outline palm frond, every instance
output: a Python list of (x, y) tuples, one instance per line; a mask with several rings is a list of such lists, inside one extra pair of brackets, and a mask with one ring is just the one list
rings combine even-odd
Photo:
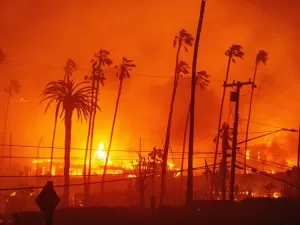
[(197, 72), (197, 75), (196, 80), (197, 84), (199, 84), (201, 89), (203, 89), (209, 85), (210, 83), (210, 75), (205, 71), (199, 71), (201, 72)]
[(262, 50), (260, 50), (257, 55), (256, 58), (256, 62), (257, 64), (261, 63), (266, 64), (266, 63), (268, 59), (268, 53), (266, 51)]
[(178, 40), (178, 36), (175, 36), (173, 43), (173, 47), (175, 48), (177, 44)]
[[(243, 59), (244, 56), (243, 47), (240, 45), (233, 44), (225, 53), (225, 55), (231, 58), (233, 58), (235, 57)], [(233, 60), (233, 62), (235, 62), (234, 58)]]
[(189, 66), (187, 63), (181, 60), (178, 65), (177, 72), (178, 76), (181, 76), (189, 74), (190, 67)]
[(188, 48), (186, 47), (191, 47), (193, 44), (194, 40), (193, 36), (184, 29), (183, 29), (178, 33), (180, 34), (174, 38), (176, 38), (177, 37), (176, 42), (178, 42), (182, 44), (183, 44), (183, 45), (185, 49), (185, 51), (188, 51)]
[(46, 110), (47, 111), (51, 104), (55, 102), (58, 105), (62, 105), (62, 109), (61, 112), (60, 117), (62, 117), (65, 111), (69, 110), (73, 111), (76, 110), (78, 120), (87, 120), (90, 114), (91, 100), (92, 87), (86, 85), (89, 83), (85, 81), (84, 82), (76, 83), (73, 79), (69, 82), (62, 80), (54, 81), (48, 83), (42, 93), (42, 101), (40, 102), (48, 101), (47, 105)]
[(121, 80), (123, 80), (125, 78), (130, 78), (131, 76), (129, 72), (130, 70), (131, 72), (133, 67), (134, 68), (137, 66), (133, 63), (134, 61), (129, 59), (125, 57), (123, 57), (122, 62), (122, 63), (119, 67), (119, 69), (116, 74), (117, 77)]

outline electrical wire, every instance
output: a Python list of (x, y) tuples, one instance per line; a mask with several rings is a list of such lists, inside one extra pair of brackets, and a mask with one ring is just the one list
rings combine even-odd
[(271, 125), (259, 122), (257, 122), (250, 120), (250, 123), (256, 124), (268, 127), (278, 129), (284, 129), (286, 128)]
[[(106, 181), (87, 182), (74, 184), (64, 185), (56, 185), (52, 186), (55, 188), (64, 187), (80, 186), (88, 184), (96, 184), (107, 183), (111, 183), (115, 182), (132, 180), (139, 179), (138, 177), (135, 177), (131, 178), (125, 178)], [(34, 186), (32, 187), (24, 187), (6, 188), (1, 188), (0, 191), (7, 191), (24, 190), (41, 189), (45, 187), (41, 186), (41, 187)], [(183, 172), (188, 171), (188, 169), (183, 169), (185, 170), (171, 171), (166, 172), (166, 174), (169, 174)], [(144, 177), (145, 178), (156, 176), (160, 176), (162, 174), (160, 173), (158, 174), (151, 174)], [(200, 167), (194, 167), (193, 170), (205, 169), (207, 166), (202, 166)], [(208, 165), (209, 168), (210, 167), (214, 165), (212, 165)]]
[[(63, 69), (64, 66), (60, 65), (54, 65), (36, 64), (31, 64), (22, 62), (12, 61), (5, 60), (2, 64), (4, 64), (12, 66), (31, 67), (34, 68), (53, 69)], [(170, 79), (174, 79), (174, 77), (172, 76), (163, 76), (147, 74), (141, 73), (143, 74), (136, 73), (135, 76), (139, 77), (150, 77), (157, 78)], [(92, 69), (82, 68), (78, 68), (73, 72), (91, 73), (92, 71)], [(181, 77), (181, 79), (191, 79), (191, 77)]]
[[(7, 159), (26, 159), (43, 160), (49, 160), (49, 157), (45, 157), (27, 156), (0, 156), (0, 158)], [(113, 157), (109, 159), (111, 160), (133, 160), (138, 159), (138, 156), (134, 157), (135, 156), (128, 156), (127, 158), (119, 157)], [(84, 160), (84, 157), (70, 157), (70, 159), (77, 160)], [(192, 158), (213, 158), (213, 156), (207, 156), (209, 157), (203, 156), (197, 156)], [(62, 160), (65, 158), (63, 157), (54, 157), (51, 159), (57, 160), (61, 159)], [(196, 152), (198, 153), (194, 153), (194, 155), (202, 154), (204, 153), (198, 152), (200, 153)], [(174, 157), (174, 159), (183, 159), (180, 157)]]
[[(282, 164), (281, 164), (274, 162), (266, 160), (260, 159), (261, 162), (263, 162), (276, 165), (283, 167), (289, 168), (292, 169), (293, 167)], [(245, 154), (238, 152), (236, 153), (240, 155), (244, 157), (245, 157)], [(258, 160), (254, 157), (248, 156), (246, 156), (253, 160)], [(260, 162), (258, 161), (257, 161), (258, 163)]]
[[(285, 180), (283, 180), (279, 178), (273, 176), (257, 169), (253, 167), (246, 165), (246, 166), (250, 168), (252, 172), (255, 172), (259, 174), (264, 175), (271, 178), (286, 184), (292, 186), (296, 188), (300, 188), (300, 187), (296, 185)], [(243, 163), (242, 163), (238, 161), (236, 162), (243, 165)], [(244, 169), (242, 168), (236, 167), (239, 169)]]

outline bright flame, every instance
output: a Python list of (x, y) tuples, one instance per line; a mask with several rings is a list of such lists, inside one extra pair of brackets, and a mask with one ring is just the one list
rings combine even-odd
[(273, 195), (274, 198), (279, 198), (280, 196), (281, 195), (277, 192), (274, 192)]
[(129, 174), (128, 177), (129, 178), (136, 178), (137, 176), (133, 174)]
[(176, 166), (172, 163), (168, 163), (168, 166), (172, 169)]
[(246, 150), (246, 160), (250, 160), (250, 150)]
[(290, 160), (286, 160), (287, 163), (290, 167), (292, 165), (292, 161)]
[[(94, 155), (94, 159), (97, 160), (102, 160), (104, 163), (104, 165), (107, 157), (107, 155), (104, 151), (104, 144), (102, 141), (98, 146), (98, 148)], [(113, 163), (109, 160), (108, 159), (108, 164), (112, 164)]]
[(13, 192), (9, 195), (12, 196), (16, 196), (16, 192)]

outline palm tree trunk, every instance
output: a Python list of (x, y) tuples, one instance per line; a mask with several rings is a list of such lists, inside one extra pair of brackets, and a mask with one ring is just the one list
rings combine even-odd
[[(251, 116), (252, 105), (254, 89), (255, 86), (253, 84), (251, 92), (250, 101), (248, 116), (247, 120), (246, 135), (245, 147), (244, 158), (244, 174), (246, 174), (247, 155), (248, 136), (250, 122)], [(254, 74), (253, 77), (253, 81), (255, 85), (256, 74), (257, 72), (258, 63), (256, 63), (255, 68)]]
[(216, 142), (216, 146), (214, 158), (213, 170), (213, 174), (211, 182), (211, 200), (213, 197), (213, 195), (215, 183), (215, 179), (216, 163), (218, 152), (219, 143), (220, 133), (222, 118), (223, 108), (226, 92), (226, 86), (225, 86), (227, 83), (229, 75), (231, 62), (232, 58), (233, 57), (229, 56), (228, 61), (226, 75), (223, 88), (223, 92), (222, 97), (220, 111), (218, 125), (217, 135)]
[(198, 52), (200, 40), (200, 36), (202, 28), (204, 14), (206, 2), (206, 0), (202, 0), (198, 24), (196, 37), (195, 41), (193, 58), (192, 71), (191, 92), (191, 98), (190, 119), (190, 124), (189, 141), (188, 162), (187, 186), (186, 195), (186, 203), (187, 205), (191, 203), (192, 203), (193, 197), (193, 162), (194, 140), (194, 125), (195, 103), (195, 91), (197, 79), (196, 75), (197, 71), (197, 62)]
[(165, 192), (166, 175), (167, 169), (168, 152), (170, 143), (171, 127), (173, 112), (174, 105), (175, 101), (176, 93), (178, 84), (179, 76), (178, 71), (179, 55), (181, 47), (181, 43), (179, 43), (176, 56), (175, 68), (174, 77), (173, 91), (172, 94), (170, 108), (168, 119), (168, 123), (167, 127), (166, 136), (164, 147), (164, 151), (162, 163), (162, 175), (161, 184), (160, 201), (159, 205), (162, 206)]
[[(5, 142), (6, 131), (7, 127), (7, 122), (9, 109), (11, 96), (9, 93), (8, 101), (7, 103), (5, 116), (4, 125), (3, 138), (2, 145), (3, 143), (2, 148), (1, 156), (5, 155), (4, 154)], [(3, 164), (4, 162), (3, 156), (1, 159), (1, 170), (3, 170), (4, 166)]]
[(100, 82), (98, 79), (96, 82), (96, 86), (95, 99), (93, 111), (92, 116), (91, 133), (90, 140), (89, 163), (90, 161), (89, 165), (88, 178), (88, 183), (90, 183), (91, 177), (92, 158), (93, 147), (94, 129), (96, 113), (97, 109), (97, 104), (98, 100), (99, 88)]
[[(93, 73), (92, 80), (92, 88), (91, 105), (89, 119), (88, 133), (87, 138), (85, 154), (84, 161), (84, 169), (83, 173), (84, 177), (84, 186), (85, 202), (88, 202), (89, 200), (89, 193), (90, 191), (89, 184), (87, 184), (86, 174), (87, 164), (87, 159), (89, 147), (91, 131), (92, 123), (93, 112), (94, 106), (94, 93), (95, 81), (95, 77)], [(89, 164), (91, 163), (90, 161)]]
[(189, 103), (189, 107), (186, 120), (185, 125), (184, 135), (183, 142), (182, 156), (181, 165), (181, 173), (180, 190), (181, 195), (183, 192), (182, 193), (183, 181), (183, 174), (184, 160), (185, 156), (184, 158), (185, 152), (186, 142), (188, 126), (189, 122), (190, 112), (191, 106)]
[(63, 202), (62, 202), (64, 207), (68, 207), (69, 205), (69, 198), (70, 192), (69, 188), (70, 180), (70, 173), (69, 175), (70, 167), (70, 162), (71, 144), (71, 140), (72, 120), (72, 111), (68, 109), (66, 109), (65, 114), (65, 154), (64, 159), (65, 163), (64, 168), (64, 185)]
[(102, 178), (101, 188), (100, 193), (102, 197), (103, 195), (104, 189), (104, 185), (105, 179), (107, 168), (109, 158), (111, 147), (114, 131), (115, 123), (117, 115), (119, 104), (120, 98), (122, 91), (123, 80), (121, 77), (120, 81), (118, 94), (116, 104), (113, 120), (111, 133), (110, 135), (110, 139), (108, 148), (105, 163)]
[(50, 168), (49, 173), (50, 171), (50, 177), (52, 174), (53, 158), (53, 156), (54, 147), (56, 132), (57, 122), (59, 110), (59, 106), (61, 105), (57, 105), (55, 113), (55, 117), (54, 126), (52, 140), (51, 150), (50, 161)]

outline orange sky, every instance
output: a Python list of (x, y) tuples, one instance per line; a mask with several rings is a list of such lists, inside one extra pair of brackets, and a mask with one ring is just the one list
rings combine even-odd
[[(148, 151), (155, 145), (159, 147), (161, 143), (160, 135), (164, 139), (169, 100), (171, 96), (172, 73), (174, 69), (175, 51), (172, 47), (174, 37), (180, 29), (184, 28), (194, 35), (196, 30), (200, 1), (192, 0), (186, 1), (172, 0), (129, 0), (125, 1), (117, 0), (104, 1), (94, 0), (83, 1), (79, 0), (46, 0), (42, 1), (26, 0), (1, 0), (0, 5), (0, 48), (5, 52), (7, 61), (0, 66), (0, 79), (3, 89), (11, 79), (18, 79), (23, 86), (21, 93), (13, 97), (8, 122), (8, 131), (12, 132), (13, 144), (36, 145), (39, 138), (43, 136), (43, 145), (50, 146), (54, 115), (52, 110), (44, 116), (44, 105), (38, 106), (42, 89), (49, 81), (63, 78), (64, 73), (62, 68), (68, 57), (76, 61), (80, 70), (73, 75), (78, 80), (82, 80), (90, 67), (89, 63), (94, 54), (102, 48), (111, 51), (114, 63), (119, 64), (123, 55), (134, 60), (137, 66), (130, 80), (125, 80), (116, 127), (115, 137), (112, 149), (137, 149), (141, 136), (143, 148)], [(252, 76), (256, 53), (262, 48), (270, 54), (267, 66), (260, 66), (258, 74), (258, 89), (255, 94), (252, 120), (281, 127), (297, 128), (299, 123), (298, 115), (299, 109), (297, 92), (299, 87), (299, 64), (297, 60), (300, 55), (297, 49), (300, 36), (297, 25), (300, 21), (298, 13), (300, 5), (296, 0), (289, 2), (290, 6), (279, 0), (234, 0), (230, 1), (208, 0), (199, 52), (198, 70), (206, 70), (212, 77), (210, 87), (204, 91), (197, 90), (196, 148), (205, 151), (213, 151), (212, 137), (201, 139), (214, 133), (218, 115), (222, 84), (227, 62), (224, 51), (233, 44), (241, 44), (245, 51), (245, 60), (239, 60), (233, 65), (229, 80), (237, 79), (246, 80)], [(96, 143), (108, 139), (111, 125), (117, 92), (118, 82), (114, 75), (114, 71), (110, 69), (105, 86), (101, 91), (100, 100), (102, 112), (98, 114), (96, 128)], [(182, 80), (179, 87), (174, 116), (172, 145), (174, 151), (180, 151), (189, 97), (189, 80)], [(74, 118), (73, 140), (71, 144), (75, 147), (84, 147), (87, 125), (78, 124)], [(241, 99), (241, 116), (245, 118), (247, 114), (249, 94)], [(0, 99), (3, 103), (0, 115), (0, 127), (3, 127), (6, 96), (2, 93)], [(13, 149), (13, 154), (34, 155), (36, 149)], [(252, 124), (250, 132), (275, 130), (273, 128)], [(64, 136), (63, 124), (60, 124), (57, 146), (63, 146)], [(187, 53), (182, 52), (182, 58), (191, 64), (192, 49)], [(224, 118), (228, 119), (229, 104), (227, 99), (225, 106)], [(22, 97), (31, 103), (17, 102)], [(245, 87), (242, 91), (242, 95), (247, 94), (249, 89)], [(61, 156), (63, 152), (57, 149), (55, 156)], [(41, 150), (44, 156), (49, 154), (49, 150)], [(244, 132), (246, 126), (244, 122), (240, 128)], [(73, 155), (82, 156), (77, 150)], [(26, 63), (22, 67), (20, 62)]]

